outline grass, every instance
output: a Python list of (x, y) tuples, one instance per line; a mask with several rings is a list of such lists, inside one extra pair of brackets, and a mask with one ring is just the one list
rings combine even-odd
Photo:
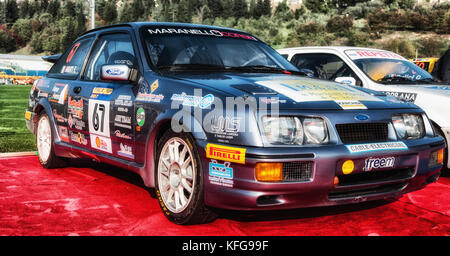
[(36, 150), (35, 137), (27, 128), (25, 123), (24, 112), (28, 105), (28, 99), (31, 86), (15, 85), (0, 85), (0, 152), (13, 152), (32, 151)]

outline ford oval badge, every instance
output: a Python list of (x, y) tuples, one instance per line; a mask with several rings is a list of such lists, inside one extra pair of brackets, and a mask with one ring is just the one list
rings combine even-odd
[(359, 114), (355, 116), (355, 119), (361, 121), (365, 121), (369, 119), (369, 116), (364, 114)]

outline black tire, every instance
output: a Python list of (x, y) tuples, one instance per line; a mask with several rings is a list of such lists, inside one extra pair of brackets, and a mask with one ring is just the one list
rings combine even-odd
[[(204, 195), (203, 174), (201, 165), (199, 155), (192, 135), (185, 133), (176, 133), (169, 129), (160, 139), (157, 148), (157, 153), (155, 159), (155, 192), (161, 209), (164, 214), (171, 222), (182, 225), (189, 225), (206, 223), (214, 221), (218, 215), (204, 205)], [(158, 178), (159, 170), (158, 165), (164, 145), (172, 138), (180, 138), (188, 145), (192, 153), (194, 160), (195, 181), (193, 188), (192, 197), (184, 210), (178, 213), (171, 211), (165, 204), (161, 195)]]
[[(67, 159), (56, 156), (54, 149), (54, 145), (53, 130), (50, 119), (46, 113), (42, 112), (39, 116), (38, 120), (36, 124), (36, 142), (38, 155), (40, 163), (44, 168), (48, 169), (59, 168), (67, 166), (68, 161)], [(41, 123), (41, 119), (43, 123), (44, 122), (48, 122), (50, 129), (50, 151), (48, 156), (46, 160), (45, 157), (41, 157), (41, 153), (38, 146), (39, 141), (40, 137), (39, 132), (39, 126)]]

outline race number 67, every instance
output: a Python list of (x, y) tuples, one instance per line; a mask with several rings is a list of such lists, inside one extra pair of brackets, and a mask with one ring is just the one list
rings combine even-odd
[[(105, 105), (97, 103), (95, 103), (95, 105), (92, 118), (93, 120), (93, 127), (97, 132), (99, 129), (99, 124), (100, 126), (100, 132), (103, 132), (104, 128), (104, 123), (105, 109)], [(101, 112), (101, 119), (100, 117), (100, 113), (98, 112)]]

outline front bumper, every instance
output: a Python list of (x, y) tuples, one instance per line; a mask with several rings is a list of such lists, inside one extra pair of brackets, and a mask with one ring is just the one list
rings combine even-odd
[[(407, 142), (408, 150), (386, 151), (381, 151), (351, 154), (344, 145), (334, 145), (304, 148), (247, 148), (245, 160), (245, 164), (232, 163), (227, 167), (232, 168), (233, 178), (229, 184), (211, 182), (209, 171), (211, 162), (221, 164), (223, 161), (206, 158), (205, 148), (208, 142), (198, 141), (202, 163), (206, 205), (218, 208), (236, 210), (263, 210), (286, 209), (337, 205), (389, 198), (420, 189), (433, 182), (439, 177), (442, 164), (429, 166), (429, 162), (431, 153), (444, 147), (444, 141), (440, 136)], [(293, 182), (261, 182), (256, 180), (254, 166), (259, 162), (279, 162), (283, 163), (312, 162), (311, 177), (303, 181)], [(361, 162), (364, 166), (364, 159), (386, 157), (396, 157), (396, 163), (394, 167), (366, 172), (361, 168)], [(342, 161), (352, 159), (355, 163), (355, 171), (347, 175), (342, 174)], [(334, 183), (336, 175), (343, 181), (337, 187)]]

